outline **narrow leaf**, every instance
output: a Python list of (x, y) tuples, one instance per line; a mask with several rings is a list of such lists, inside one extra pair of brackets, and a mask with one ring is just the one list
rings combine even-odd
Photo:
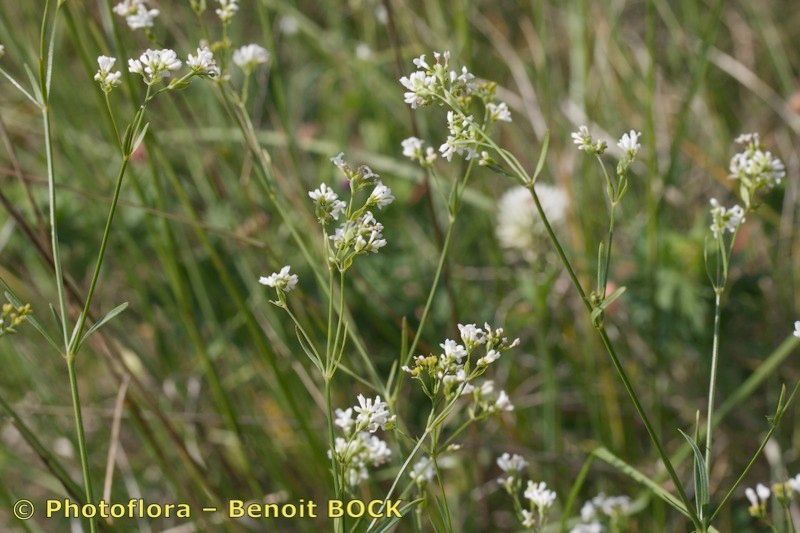
[(704, 457), (695, 440), (680, 429), (678, 430), (691, 446), (694, 456), (694, 473), (695, 495), (696, 505), (698, 516), (702, 519), (704, 515), (704, 510), (710, 500), (708, 487), (709, 483), (708, 475)]

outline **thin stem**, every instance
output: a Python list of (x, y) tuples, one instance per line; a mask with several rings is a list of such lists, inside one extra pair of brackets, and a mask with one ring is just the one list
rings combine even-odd
[[(68, 355), (66, 360), (69, 378), (75, 427), (78, 439), (78, 443), (86, 502), (90, 504), (94, 503), (94, 499), (86, 445), (86, 441), (83, 424), (80, 400), (75, 365), (75, 359), (74, 355)], [(90, 532), (96, 532), (96, 526), (94, 518), (90, 516), (89, 520)]]
[(705, 457), (706, 469), (710, 470), (711, 453), (712, 445), (712, 425), (715, 397), (719, 350), (719, 338), (721, 307), (721, 297), (722, 289), (715, 289), (714, 327), (713, 334), (711, 368), (709, 385), (707, 414), (706, 431), (706, 442)]

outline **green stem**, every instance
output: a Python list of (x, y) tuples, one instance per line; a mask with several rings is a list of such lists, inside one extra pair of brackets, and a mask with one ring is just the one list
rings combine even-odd
[(710, 471), (710, 467), (712, 443), (712, 426), (715, 397), (719, 350), (719, 338), (721, 307), (721, 297), (722, 289), (715, 289), (715, 300), (714, 323), (711, 368), (709, 385), (707, 414), (706, 431), (706, 438), (705, 461), (707, 471)]
[[(86, 502), (90, 504), (94, 504), (94, 499), (89, 466), (87, 449), (82, 417), (81, 407), (75, 365), (75, 359), (74, 355), (68, 355), (66, 360), (69, 378), (75, 427), (77, 435)], [(96, 531), (96, 525), (93, 516), (89, 521), (90, 530), (92, 533)]]

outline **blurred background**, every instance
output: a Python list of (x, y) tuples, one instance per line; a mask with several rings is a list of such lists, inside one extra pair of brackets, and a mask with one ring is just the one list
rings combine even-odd
[[(713, 297), (703, 260), (710, 197), (733, 204), (735, 191), (726, 169), (738, 134), (755, 130), (787, 167), (787, 179), (748, 220), (738, 241), (723, 310), (718, 398), (724, 418), (716, 438), (711, 490), (726, 489), (763, 437), (782, 385), (800, 378), (793, 342), (775, 351), (792, 333), (800, 260), (796, 242), (800, 116), (800, 11), (794, 1), (680, 0), (623, 1), (245, 0), (228, 33), (234, 47), (258, 42), (272, 53), (269, 69), (258, 70), (248, 108), (274, 164), (281, 196), (314, 253), (321, 258), (317, 228), (306, 192), (322, 181), (341, 189), (341, 179), (328, 159), (340, 151), (377, 171), (399, 200), (381, 213), (389, 246), (356, 264), (349, 277), (350, 307), (377, 370), (385, 379), (400, 351), (403, 319), (414, 332), (434, 273), (447, 212), (437, 193), (426, 188), (423, 172), (401, 155), (400, 141), (414, 134), (438, 146), (447, 134), (442, 110), (428, 109), (410, 114), (397, 79), (413, 70), (411, 58), (445, 48), (479, 77), (498, 81), (498, 96), (510, 105), (514, 122), (500, 126), (496, 138), (532, 170), (548, 129), (552, 138), (542, 182), (560, 188), (567, 199), (558, 229), (587, 286), (606, 226), (602, 172), (571, 144), (570, 133), (583, 123), (610, 144), (631, 127), (643, 132), (642, 149), (617, 225), (611, 282), (628, 290), (607, 313), (606, 322), (638, 391), (672, 453), (685, 443), (676, 428), (692, 433), (697, 409), (704, 416), (710, 359)], [(271, 305), (257, 278), (290, 263), (302, 280), (292, 302), (318, 335), (323, 336), (326, 301), (307, 263), (256, 182), (253, 160), (211, 83), (196, 83), (182, 92), (158, 99), (149, 110), (150, 131), (127, 176), (94, 308), (99, 314), (127, 301), (130, 307), (88, 343), (77, 362), (96, 494), (102, 493), (107, 454), (116, 445), (112, 498), (200, 502), (212, 498), (327, 498), (329, 491), (320, 385), (285, 316)], [(494, 458), (504, 451), (520, 453), (531, 463), (531, 475), (555, 487), (562, 502), (589, 452), (600, 444), (651, 476), (659, 473), (654, 451), (547, 240), (532, 238), (527, 254), (507, 248), (498, 236), (498, 203), (514, 182), (481, 168), (470, 180), (443, 280), (418, 351), (425, 353), (456, 333), (456, 322), (501, 323), (522, 345), (496, 362), (494, 377), (516, 405), (516, 410), (467, 432), (445, 475), (458, 531), (516, 529), (508, 497), (497, 488)], [(114, 184), (119, 159), (94, 76), (96, 55), (134, 57), (153, 44), (110, 12), (106, 0), (66, 1), (59, 21), (51, 95), (62, 261), (74, 285), (85, 295)], [(48, 262), (47, 185), (40, 113), (4, 80), (0, 92), (0, 276), (53, 332), (48, 303), (56, 301), (55, 280)], [(80, 473), (64, 362), (29, 324), (0, 339), (0, 396), (77, 481)], [(22, 527), (8, 512), (16, 498), (43, 499), (64, 492), (5, 411), (0, 418), (0, 528)], [(7, 49), (1, 65), (20, 80), (37, 61), (39, 28), (44, 1), (0, 1), (0, 41)], [(160, 1), (154, 40), (185, 57), (218, 21), (211, 8), (198, 20), (189, 1)], [(793, 408), (745, 484), (782, 479), (799, 471), (797, 410)], [(641, 497), (641, 487), (601, 461), (592, 463), (579, 503), (600, 492)], [(630, 531), (685, 531), (690, 527), (645, 494), (630, 523)], [(719, 531), (756, 531), (740, 492), (721, 517)], [(407, 382), (399, 414), (421, 428), (428, 404), (416, 386)], [(347, 406), (363, 386), (340, 373), (333, 404)], [(131, 116), (130, 85), (124, 83), (110, 98), (119, 117)], [(365, 496), (382, 497), (394, 474), (390, 467), (365, 489)], [(178, 523), (119, 522), (119, 529), (164, 530)], [(436, 167), (443, 179), (453, 180), (464, 171), (461, 161)], [(278, 525), (285, 530), (311, 530), (313, 523), (293, 521)], [(533, 220), (529, 205), (511, 202), (522, 220)], [(230, 403), (237, 422), (231, 425), (219, 398)], [(223, 392), (209, 390), (211, 374), (218, 376)], [(234, 425), (243, 435), (244, 451), (235, 447)], [(679, 470), (690, 484), (691, 464), (684, 461)], [(67, 527), (39, 521), (45, 532)]]

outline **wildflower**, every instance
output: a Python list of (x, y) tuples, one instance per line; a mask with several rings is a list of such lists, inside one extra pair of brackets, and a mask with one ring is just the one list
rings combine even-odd
[(355, 420), (353, 418), (353, 408), (347, 408), (346, 410), (338, 409), (335, 410), (335, 417), (334, 424), (342, 429), (343, 432), (348, 436), (351, 432), (351, 431), (355, 424)]
[(434, 465), (430, 457), (426, 456), (422, 456), (412, 467), (409, 475), (416, 484), (421, 487), (423, 486), (432, 480), (435, 474)]
[(623, 151), (628, 159), (634, 159), (641, 147), (641, 145), (638, 141), (641, 133), (631, 129), (629, 132), (622, 135), (617, 144), (619, 148)]
[(260, 277), (259, 283), (276, 289), (280, 293), (289, 292), (294, 289), (298, 282), (298, 276), (294, 274), (290, 274), (290, 266), (286, 265), (278, 272), (274, 272), (268, 276), (264, 277), (265, 276)]
[(350, 486), (356, 486), (361, 482), (368, 479), (368, 466), (377, 467), (387, 462), (391, 456), (391, 450), (384, 441), (365, 432), (361, 432), (349, 439), (337, 437), (334, 442), (334, 450), (328, 452), (329, 457), (335, 457), (337, 463), (342, 468), (345, 479)]
[(264, 48), (256, 44), (249, 44), (236, 49), (233, 54), (233, 62), (249, 75), (259, 64), (266, 64), (269, 60), (269, 52)]
[(346, 164), (344, 160), (344, 154), (345, 153), (341, 152), (335, 156), (331, 157), (330, 160), (335, 166), (341, 169), (345, 168)]
[(15, 333), (17, 327), (27, 320), (32, 311), (30, 304), (26, 304), (18, 307), (6, 302), (0, 309), (0, 336), (1, 336), (7, 333)]
[(438, 156), (434, 148), (430, 146), (424, 148), (424, 143), (421, 139), (412, 136), (402, 141), (401, 145), (403, 149), (402, 155), (418, 163), (424, 167), (431, 166)]
[(378, 181), (368, 200), (368, 205), (375, 205), (380, 209), (382, 209), (393, 202), (395, 198), (392, 194), (391, 189), (380, 181)]
[[(501, 197), (498, 203), (496, 233), (499, 243), (508, 253), (512, 258), (521, 258), (531, 262), (537, 257), (538, 244), (542, 238), (546, 238), (546, 231), (529, 190), (522, 186), (516, 186), (506, 191)], [(538, 182), (535, 185), (535, 190), (550, 224), (557, 227), (565, 221), (569, 200), (568, 196), (562, 188)]]
[(498, 397), (493, 406), (495, 410), (500, 411), (513, 411), (514, 407), (510, 400), (508, 395), (503, 389), (499, 393)]
[(414, 109), (425, 106), (433, 101), (435, 94), (435, 90), (436, 78), (421, 71), (416, 71), (407, 76), (400, 78), (400, 82), (407, 90), (404, 94), (404, 101)]
[(522, 523), (526, 527), (542, 527), (546, 521), (546, 516), (548, 509), (554, 504), (556, 497), (556, 493), (548, 489), (545, 482), (535, 483), (529, 479), (526, 489), (523, 494), (530, 504), (530, 512), (522, 511), (523, 517)]
[(97, 59), (99, 68), (93, 79), (98, 82), (104, 92), (108, 93), (115, 87), (121, 84), (121, 72), (112, 70), (117, 58), (100, 55)]
[(217, 0), (220, 6), (220, 7), (215, 10), (215, 12), (223, 23), (223, 24), (227, 24), (233, 17), (239, 8), (237, 1), (239, 0)]
[(600, 494), (593, 498), (591, 503), (597, 511), (598, 510), (609, 517), (623, 516), (629, 513), (631, 509), (631, 502), (629, 497), (624, 495), (616, 496), (607, 496), (601, 492)]
[(512, 120), (510, 112), (508, 107), (505, 102), (500, 102), (496, 104), (493, 102), (487, 103), (487, 108), (489, 115), (490, 120), (494, 121), (498, 121), (511, 122)]
[(353, 408), (357, 414), (356, 421), (358, 427), (373, 433), (379, 429), (386, 429), (395, 421), (395, 415), (391, 415), (387, 409), (388, 404), (382, 400), (379, 395), (372, 399), (359, 394), (357, 398), (359, 405)]
[(446, 358), (454, 359), (456, 362), (460, 363), (463, 358), (467, 355), (466, 349), (461, 345), (450, 339), (446, 339), (444, 343), (440, 344), (440, 347), (444, 350), (444, 354)]
[(519, 476), (528, 464), (522, 456), (516, 454), (512, 455), (506, 452), (496, 459), (496, 463), (506, 475), (497, 478), (497, 482), (504, 487), (509, 494), (513, 494), (518, 488), (521, 481)]
[(343, 263), (351, 261), (354, 256), (364, 253), (376, 253), (388, 243), (383, 237), (383, 225), (376, 221), (372, 212), (368, 211), (357, 219), (345, 221), (343, 225), (336, 229), (334, 235), (329, 237)]
[(149, 9), (145, 0), (123, 0), (114, 6), (113, 10), (117, 15), (125, 17), (127, 25), (133, 30), (145, 28), (152, 28), (154, 19), (161, 13), (158, 9)]
[(745, 213), (743, 208), (737, 204), (727, 209), (723, 206), (714, 198), (710, 199), (711, 209), (712, 223), (710, 227), (714, 238), (718, 240), (725, 231), (734, 233), (737, 229), (745, 220)]
[(760, 140), (759, 134), (755, 133), (741, 135), (736, 139), (736, 143), (744, 146), (743, 150), (732, 157), (729, 167), (731, 179), (739, 181), (739, 191), (746, 208), (750, 206), (756, 194), (763, 191), (767, 191), (780, 184), (786, 174), (783, 162), (765, 149)]
[(285, 15), (280, 17), (278, 24), (279, 30), (284, 34), (289, 36), (297, 34), (299, 30), (299, 24), (296, 17), (289, 15)]
[(318, 188), (308, 193), (308, 195), (314, 202), (316, 215), (320, 222), (324, 224), (332, 220), (337, 220), (341, 214), (346, 208), (346, 203), (338, 198), (338, 195), (329, 187), (323, 182)]
[(470, 349), (485, 342), (485, 332), (474, 324), (457, 324), (462, 341), (467, 348)]
[(140, 74), (148, 85), (155, 84), (164, 77), (168, 77), (172, 71), (178, 70), (181, 66), (181, 62), (174, 51), (170, 49), (164, 49), (158, 50), (148, 49), (141, 55), (139, 59), (128, 59), (129, 72), (133, 73)]
[(451, 161), (454, 154), (464, 155), (466, 160), (470, 160), (479, 156), (479, 153), (474, 148), (478, 140), (478, 135), (474, 121), (474, 117), (450, 110), (447, 114), (447, 118), (449, 134), (445, 142), (440, 146), (439, 150), (443, 157), (449, 161)]
[[(800, 473), (793, 478), (790, 478), (787, 482), (787, 484), (793, 492), (800, 493)], [(796, 326), (797, 328), (797, 324), (796, 322)]]
[(214, 78), (220, 75), (220, 70), (210, 49), (206, 46), (198, 47), (195, 55), (189, 54), (186, 62), (188, 67), (197, 75), (202, 76), (206, 76)]
[(750, 503), (749, 512), (753, 517), (762, 518), (766, 517), (767, 513), (767, 505), (771, 492), (769, 488), (762, 484), (758, 484), (755, 489), (749, 487), (745, 489), (745, 495)]
[(592, 154), (601, 155), (605, 152), (607, 146), (604, 141), (595, 141), (589, 131), (587, 126), (583, 125), (579, 127), (578, 132), (573, 132), (571, 135), (574, 144), (578, 146), (578, 150), (582, 150)]
[(793, 335), (796, 337), (800, 338), (800, 321), (795, 321), (794, 324), (794, 328)]

